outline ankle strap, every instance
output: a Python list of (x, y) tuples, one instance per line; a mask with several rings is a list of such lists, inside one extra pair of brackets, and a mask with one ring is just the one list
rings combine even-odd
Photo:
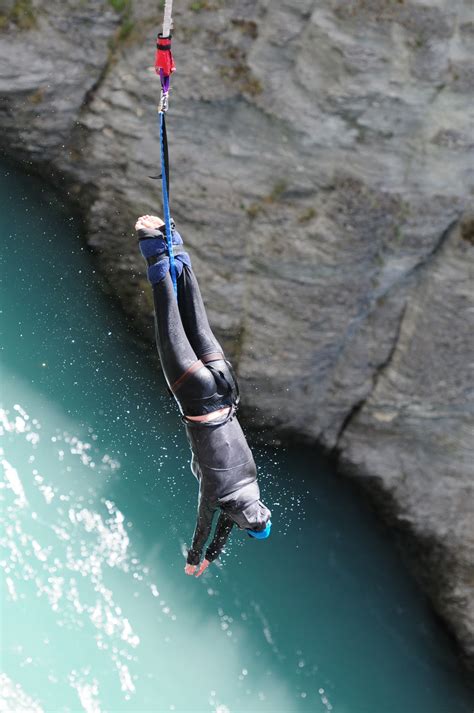
[[(151, 266), (163, 260), (168, 259), (169, 256), (167, 252), (162, 252), (161, 254), (148, 256), (146, 259), (148, 266)], [(186, 252), (183, 248), (182, 248), (173, 246), (173, 256), (175, 257)]]

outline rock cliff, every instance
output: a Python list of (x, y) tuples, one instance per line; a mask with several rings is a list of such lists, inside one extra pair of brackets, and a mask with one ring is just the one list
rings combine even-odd
[[(472, 53), (474, 26), (466, 2), (402, 0), (230, 0), (175, 1), (175, 48), (178, 70), (173, 80), (169, 126), (171, 148), (173, 214), (190, 250), (216, 331), (235, 363), (241, 381), (247, 420), (286, 437), (317, 443), (338, 455), (342, 469), (358, 478), (377, 499), (390, 520), (411, 537), (418, 576), (460, 642), (472, 666), (474, 659), (473, 404), (472, 355), (474, 219), (467, 214), (473, 188)], [(148, 177), (159, 172), (156, 117), (158, 83), (152, 69), (154, 37), (162, 16), (155, 2), (3, 0), (0, 41), (1, 145), (6, 156), (28, 162), (59, 184), (81, 208), (90, 242), (109, 284), (144, 335), (151, 336), (151, 305), (141, 263), (131, 232), (136, 215), (159, 211), (159, 185)]]

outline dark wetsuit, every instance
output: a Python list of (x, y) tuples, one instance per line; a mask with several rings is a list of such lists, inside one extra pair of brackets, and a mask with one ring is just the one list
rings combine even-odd
[[(191, 469), (199, 483), (199, 497), (197, 521), (192, 543), (187, 559), (188, 564), (198, 564), (205, 544), (210, 534), (215, 510), (221, 511), (212, 541), (208, 547), (205, 556), (210, 562), (218, 557), (235, 523), (241, 529), (263, 530), (271, 514), (261, 501), (254, 459), (235, 414), (238, 402), (238, 387), (234, 373), (210, 327), (197, 281), (186, 253), (179, 247), (182, 243), (179, 235), (174, 231), (173, 242), (177, 244), (178, 300), (174, 293), (161, 232), (157, 230), (139, 230), (142, 253), (147, 257), (149, 278), (152, 283), (155, 310), (157, 346), (162, 366), (168, 385), (180, 408), (192, 452)], [(226, 407), (224, 415), (215, 421), (197, 422), (185, 418), (209, 413)]]

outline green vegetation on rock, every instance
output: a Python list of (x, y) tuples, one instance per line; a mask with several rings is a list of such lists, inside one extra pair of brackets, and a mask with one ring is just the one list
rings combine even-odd
[(116, 12), (122, 13), (127, 10), (129, 11), (130, 9), (131, 4), (131, 0), (108, 0), (109, 3)]
[(116, 12), (121, 14), (121, 19), (120, 26), (111, 42), (111, 50), (115, 49), (119, 43), (123, 42), (129, 38), (135, 27), (135, 23), (132, 17), (132, 0), (108, 0), (109, 3)]
[(0, 30), (6, 29), (11, 24), (15, 24), (19, 30), (28, 30), (33, 28), (37, 25), (36, 20), (35, 12), (33, 7), (32, 0), (15, 0), (10, 10), (6, 13), (0, 14)]

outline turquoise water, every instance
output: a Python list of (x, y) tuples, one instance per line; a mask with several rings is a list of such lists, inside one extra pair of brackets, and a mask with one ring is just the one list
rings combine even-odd
[(197, 485), (188, 468), (188, 448), (174, 407), (147, 355), (133, 344), (131, 326), (99, 288), (93, 261), (84, 249), (79, 224), (42, 183), (3, 166), (0, 188), (3, 248), (1, 413), (2, 451), (0, 562), (2, 571), (0, 711), (157, 711), (365, 713), (472, 713), (473, 699), (454, 655), (452, 645), (403, 566), (387, 534), (352, 487), (334, 476), (329, 465), (312, 450), (256, 448), (263, 495), (273, 512), (274, 529), (269, 541), (257, 542), (236, 533), (221, 560), (199, 579), (187, 578), (183, 571), (185, 546), (193, 532)]

